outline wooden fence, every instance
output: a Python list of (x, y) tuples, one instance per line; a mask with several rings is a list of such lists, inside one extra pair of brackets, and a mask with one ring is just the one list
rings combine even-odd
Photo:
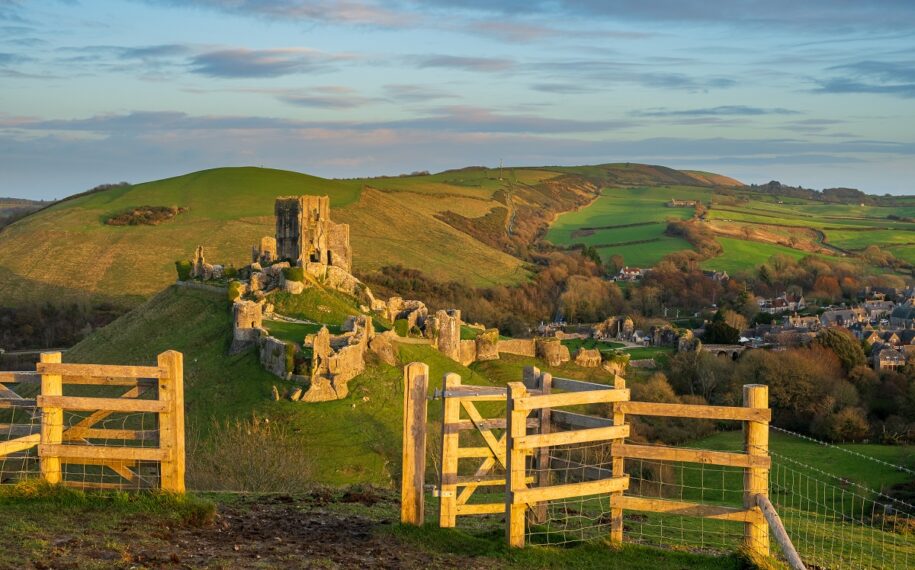
[[(37, 459), (39, 476), (50, 483), (83, 488), (157, 488), (177, 492), (185, 491), (185, 466), (183, 356), (180, 352), (169, 351), (158, 355), (157, 366), (127, 366), (61, 363), (61, 353), (43, 353), (35, 372), (0, 372), (0, 410), (6, 411), (7, 423), (0, 423), (0, 435), (8, 438), (0, 443), (0, 468), (10, 463), (22, 466)], [(35, 475), (21, 466), (15, 471), (0, 469), (0, 479), (11, 481)], [(29, 392), (36, 392), (35, 398), (22, 397)]]
[[(450, 373), (443, 378), (442, 455), (437, 493), (440, 505), (440, 527), (454, 527), (458, 515), (505, 514), (507, 541), (512, 546), (524, 546), (526, 519), (536, 522), (547, 501), (589, 495), (610, 494), (610, 541), (623, 542), (623, 513), (627, 510), (743, 522), (746, 547), (759, 555), (769, 555), (769, 527), (773, 527), (775, 538), (794, 569), (803, 567), (768, 498), (768, 426), (771, 416), (766, 385), (744, 385), (744, 406), (738, 407), (632, 402), (623, 377), (616, 377), (613, 386), (553, 377), (534, 368), (527, 368), (523, 382), (509, 383), (508, 388), (461, 385), (460, 377)], [(625, 459), (692, 463), (740, 468), (744, 470), (743, 501), (742, 506), (722, 506), (626, 494), (630, 481), (625, 469)], [(711, 420), (736, 420), (744, 423), (745, 448), (742, 453), (625, 443), (630, 434), (626, 416), (657, 416)], [(405, 368), (404, 435), (404, 475), (402, 486), (405, 499), (402, 522), (421, 525), (425, 456), (426, 396), (428, 392), (428, 366), (415, 362)], [(592, 475), (579, 482), (554, 485), (542, 474), (557, 467), (549, 452), (550, 447), (590, 442), (606, 442), (611, 450), (612, 469), (591, 468)], [(505, 503), (468, 504), (468, 500), (477, 488), (484, 485), (505, 488)], [(484, 418), (475, 407), (477, 401), (501, 401), (506, 402), (505, 417)], [(612, 417), (601, 417), (557, 408), (602, 403), (612, 406)], [(485, 442), (484, 447), (460, 447), (459, 434), (465, 430), (477, 430)], [(459, 475), (459, 460), (482, 460), (471, 475)], [(492, 477), (488, 475), (496, 464), (504, 466), (506, 477)], [(541, 477), (529, 477), (527, 468), (533, 465)], [(492, 433), (493, 428), (505, 430), (500, 438)], [(468, 419), (461, 419), (461, 411), (467, 412)]]

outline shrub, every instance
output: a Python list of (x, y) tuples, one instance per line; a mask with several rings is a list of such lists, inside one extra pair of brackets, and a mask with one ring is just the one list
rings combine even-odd
[(283, 274), (286, 280), (291, 281), (300, 282), (304, 282), (305, 279), (304, 268), (300, 267), (291, 267), (283, 269)]
[(192, 262), (189, 260), (180, 260), (175, 262), (177, 272), (179, 281), (186, 281), (190, 280), (190, 277), (193, 266)]
[(207, 428), (205, 433), (197, 426), (192, 426), (188, 434), (188, 463), (187, 475), (189, 488), (219, 491), (233, 491), (263, 493), (276, 492), (290, 493), (308, 490), (312, 483), (313, 464), (309, 454), (303, 450), (301, 441), (297, 440), (286, 426), (253, 416), (250, 420), (214, 421)]
[(401, 337), (407, 337), (409, 334), (409, 325), (407, 319), (397, 319), (394, 323), (394, 330), (397, 335)]
[(238, 275), (238, 270), (232, 265), (228, 265), (224, 270), (224, 276), (228, 279), (235, 279)]
[(230, 303), (241, 297), (244, 286), (241, 282), (234, 280), (229, 282), (227, 292), (228, 299)]
[(114, 215), (106, 220), (106, 224), (115, 226), (140, 225), (156, 225), (169, 220), (186, 211), (186, 208), (159, 206), (139, 206)]

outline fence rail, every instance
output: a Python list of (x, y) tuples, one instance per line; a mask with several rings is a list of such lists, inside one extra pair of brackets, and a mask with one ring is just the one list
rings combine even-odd
[(61, 363), (61, 353), (43, 353), (34, 372), (0, 372), (0, 430), (0, 451), (0, 483), (38, 476), (51, 483), (88, 488), (157, 488), (183, 493), (185, 466), (183, 372), (183, 356), (174, 350), (159, 354), (156, 366), (133, 366)]
[[(506, 538), (511, 546), (525, 545), (527, 528), (550, 528), (551, 524), (568, 531), (569, 521), (557, 521), (550, 511), (556, 504), (571, 518), (591, 518), (593, 529), (609, 522), (609, 540), (618, 543), (624, 541), (624, 513), (628, 511), (705, 519), (718, 524), (743, 524), (743, 544), (758, 555), (770, 555), (769, 528), (792, 568), (804, 568), (768, 497), (769, 471), (773, 466), (768, 453), (768, 424), (771, 418), (766, 385), (745, 385), (743, 407), (689, 405), (631, 401), (625, 380), (617, 375), (612, 386), (550, 376), (534, 368), (526, 368), (523, 382), (511, 382), (506, 388), (465, 386), (456, 374), (445, 374), (441, 391), (435, 393), (442, 398), (442, 439), (438, 494), (440, 527), (455, 527), (457, 516), (505, 514)], [(631, 432), (626, 416), (654, 416), (743, 422), (745, 435), (743, 452), (682, 448), (626, 442)], [(657, 465), (684, 464), (743, 474), (743, 485), (733, 504), (707, 503), (701, 493), (698, 501), (645, 494), (646, 476), (640, 472), (636, 486), (627, 461)], [(404, 458), (409, 456), (412, 467), (404, 469), (403, 496), (412, 502), (401, 519), (406, 523), (421, 524), (422, 477), (417, 474), (425, 468), (424, 451), (418, 444), (418, 424), (425, 424), (425, 399), (408, 378), (405, 396)], [(471, 503), (467, 501), (478, 488), (504, 489), (504, 502)], [(483, 417), (475, 403), (504, 401), (504, 417)], [(406, 368), (406, 376), (422, 376), (428, 383), (428, 368), (415, 362)], [(611, 405), (611, 418), (591, 414), (593, 404)], [(472, 445), (461, 444), (461, 433), (476, 433), (478, 442)], [(477, 462), (473, 471), (458, 470), (464, 460)], [(585, 502), (597, 503), (588, 516)], [(504, 478), (495, 472), (504, 466)], [(504, 430), (499, 437), (492, 430)]]

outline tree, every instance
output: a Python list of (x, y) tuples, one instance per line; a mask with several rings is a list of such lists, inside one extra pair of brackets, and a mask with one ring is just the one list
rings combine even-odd
[(865, 365), (866, 360), (865, 353), (859, 342), (849, 333), (836, 328), (827, 328), (820, 331), (817, 335), (815, 342), (819, 345), (832, 351), (839, 359), (845, 371), (849, 372), (857, 366)]
[(727, 323), (724, 318), (722, 311), (718, 311), (711, 322), (706, 325), (703, 341), (709, 344), (735, 344), (739, 342), (740, 335), (740, 331)]
[(625, 265), (624, 256), (617, 254), (615, 254), (610, 256), (606, 264), (608, 274), (612, 275), (616, 275)]

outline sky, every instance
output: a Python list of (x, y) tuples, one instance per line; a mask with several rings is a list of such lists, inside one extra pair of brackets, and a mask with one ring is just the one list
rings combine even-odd
[(54, 200), (111, 181), (141, 182), (219, 166), (256, 165), (342, 178), (500, 164), (523, 166), (640, 162), (719, 172), (753, 184), (773, 180), (812, 188), (857, 187), (869, 193), (915, 194), (915, 0), (465, 0), (314, 0), (42, 0), (0, 0), (0, 195)]

